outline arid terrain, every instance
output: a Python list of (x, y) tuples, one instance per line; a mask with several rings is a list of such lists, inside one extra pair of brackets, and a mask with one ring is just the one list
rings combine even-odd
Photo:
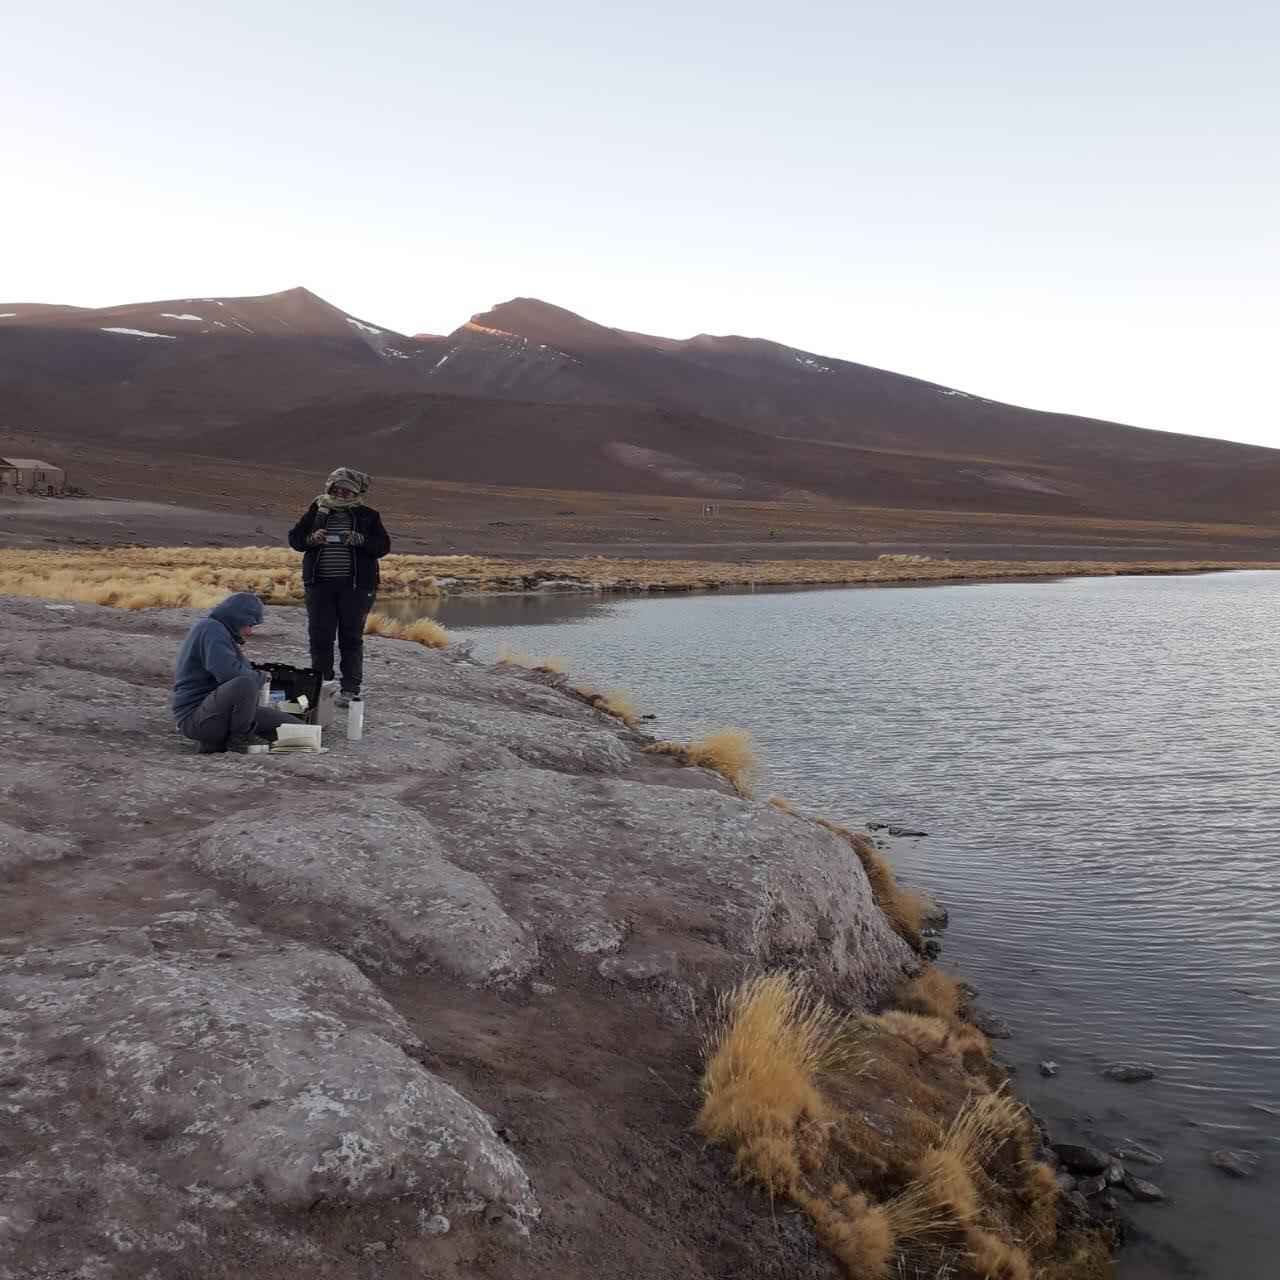
[(247, 545), (279, 540), (334, 464), (358, 465), (376, 476), (370, 502), (381, 510), (403, 551), (528, 557), (601, 555), (716, 561), (814, 559), (864, 560), (902, 552), (968, 560), (1280, 560), (1280, 452), (1021, 409), (963, 391), (754, 339), (703, 336), (683, 341), (611, 330), (533, 299), (502, 305), (441, 338), (394, 334), (299, 289), (257, 299), (191, 299), (97, 310), (0, 304), (0, 456), (35, 457), (66, 468), (71, 485), (114, 504), (21, 509), (0, 493), (0, 540), (9, 545), (112, 543)]

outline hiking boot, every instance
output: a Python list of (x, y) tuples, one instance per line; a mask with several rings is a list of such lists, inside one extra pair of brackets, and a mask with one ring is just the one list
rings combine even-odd
[(226, 746), (227, 751), (242, 754), (249, 754), (251, 748), (259, 748), (264, 751), (269, 750), (271, 744), (265, 739), (255, 735), (242, 739), (229, 741)]
[(341, 708), (347, 708), (353, 699), (359, 699), (360, 695), (359, 690), (340, 690), (335, 696), (334, 701), (334, 705)]
[(199, 742), (197, 755), (226, 753), (227, 747), (225, 742)]

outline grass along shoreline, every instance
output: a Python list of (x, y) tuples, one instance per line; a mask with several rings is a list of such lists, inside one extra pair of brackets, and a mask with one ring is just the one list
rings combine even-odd
[[(382, 599), (407, 599), (452, 594), (543, 591), (670, 592), (791, 586), (802, 587), (1055, 579), (1076, 576), (1163, 575), (1254, 569), (1280, 570), (1280, 562), (1055, 560), (1051, 561), (964, 560), (913, 555), (884, 555), (869, 561), (814, 559), (734, 562), (613, 557), (547, 557), (429, 556), (392, 554), (382, 559)], [(157, 548), (131, 546), (61, 550), (0, 549), (0, 593), (79, 601), (131, 609), (213, 605), (231, 591), (252, 591), (271, 604), (301, 603), (300, 556), (287, 548)]]

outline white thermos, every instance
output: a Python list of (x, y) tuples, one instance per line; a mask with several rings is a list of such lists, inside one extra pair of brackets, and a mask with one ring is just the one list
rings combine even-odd
[(262, 682), (260, 687), (257, 706), (261, 707), (270, 707), (271, 682), (269, 678)]
[(349, 741), (357, 741), (361, 739), (363, 734), (364, 704), (361, 698), (353, 698), (349, 704), (346, 728), (346, 736)]

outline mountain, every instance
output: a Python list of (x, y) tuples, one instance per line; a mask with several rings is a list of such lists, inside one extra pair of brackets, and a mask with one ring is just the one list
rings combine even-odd
[(700, 414), (765, 434), (932, 454), (1048, 461), (1086, 454), (1181, 459), (1237, 459), (1244, 446), (1007, 405), (957, 389), (760, 339), (702, 334), (683, 341), (609, 328), (535, 299), (518, 298), (480, 314), (438, 343), (427, 378), (434, 389), (451, 392), (560, 404), (624, 404)]
[(0, 429), (25, 425), (77, 430), (91, 427), (98, 434), (144, 439), (160, 436), (178, 440), (216, 424), (242, 421), (247, 413), (287, 410), (316, 396), (391, 387), (414, 388), (423, 384), (416, 366), (424, 351), (414, 340), (349, 315), (302, 287), (266, 296), (239, 298), (191, 298), (99, 309), (0, 303)]
[(516, 299), (479, 314), (447, 336), (404, 335), (342, 311), (302, 287), (262, 297), (186, 299), (100, 309), (0, 303), (0, 437), (78, 441), (178, 455), (253, 459), (258, 466), (288, 467), (323, 452), (387, 473), (463, 484), (943, 511), (1052, 514), (1101, 520), (1267, 524), (1280, 521), (1280, 452), (1019, 408), (925, 381), (757, 339), (704, 335), (678, 340), (608, 328), (536, 299)]

